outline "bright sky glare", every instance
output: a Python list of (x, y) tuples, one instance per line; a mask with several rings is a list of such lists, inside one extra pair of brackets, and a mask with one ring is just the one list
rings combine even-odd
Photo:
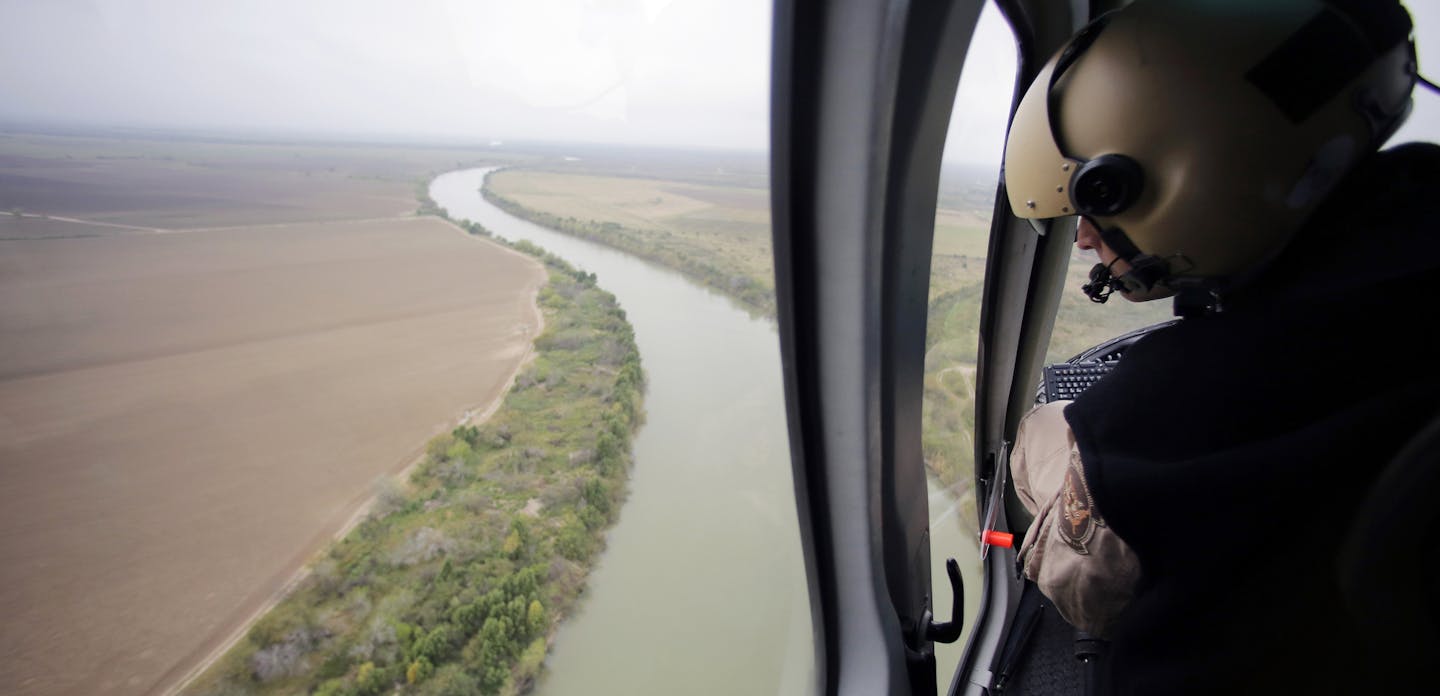
[[(771, 3), (766, 0), (342, 0), (210, 2), (179, 0), (0, 0), (0, 95), (0, 123), (124, 126), (281, 132), (345, 136), (422, 137), (471, 141), (538, 140), (761, 149), (767, 146)], [(946, 160), (990, 164), (999, 161), (1016, 56), (1008, 29), (993, 6), (986, 6), (960, 86), (946, 154)], [(1440, 75), (1440, 20), (1440, 6), (1414, 2), (1422, 72), (1431, 64)], [(1440, 97), (1417, 89), (1415, 114), (1397, 139), (1440, 139)]]
[(178, 0), (62, 0), (58, 2), (0, 2), (0, 23), (6, 34), (0, 52), (0, 120), (391, 135), (501, 139), (533, 139), (764, 148), (767, 139), (770, 3), (765, 0), (444, 0), (393, 2), (343, 0), (214, 2)]

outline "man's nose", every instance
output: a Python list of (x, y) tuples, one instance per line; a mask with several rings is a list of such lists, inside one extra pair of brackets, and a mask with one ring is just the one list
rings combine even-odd
[(1076, 245), (1078, 249), (1089, 251), (1098, 249), (1100, 240), (1098, 232), (1090, 222), (1082, 218), (1077, 225), (1076, 236)]

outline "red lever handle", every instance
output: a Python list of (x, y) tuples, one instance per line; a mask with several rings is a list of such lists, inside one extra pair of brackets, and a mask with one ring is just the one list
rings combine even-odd
[(1014, 539), (1013, 534), (994, 530), (986, 530), (981, 538), (983, 542), (992, 546), (1007, 548), (1012, 548)]

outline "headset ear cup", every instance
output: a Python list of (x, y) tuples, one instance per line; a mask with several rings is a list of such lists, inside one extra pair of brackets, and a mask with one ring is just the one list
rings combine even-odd
[(1077, 170), (1071, 182), (1071, 199), (1079, 214), (1106, 217), (1118, 215), (1126, 210), (1138, 200), (1144, 186), (1144, 176), (1140, 165), (1128, 156), (1117, 154), (1106, 154), (1088, 161)]

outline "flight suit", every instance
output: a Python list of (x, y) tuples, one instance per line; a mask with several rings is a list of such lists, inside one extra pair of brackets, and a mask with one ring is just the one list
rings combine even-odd
[(1140, 567), (1132, 549), (1109, 528), (1094, 502), (1085, 479), (1079, 452), (1062, 411), (1069, 401), (1057, 401), (1034, 408), (1022, 421), (1009, 463), (1017, 496), (1034, 517), (1019, 552), (1026, 578), (1031, 579), (1071, 625), (1101, 638), (1132, 597)]

